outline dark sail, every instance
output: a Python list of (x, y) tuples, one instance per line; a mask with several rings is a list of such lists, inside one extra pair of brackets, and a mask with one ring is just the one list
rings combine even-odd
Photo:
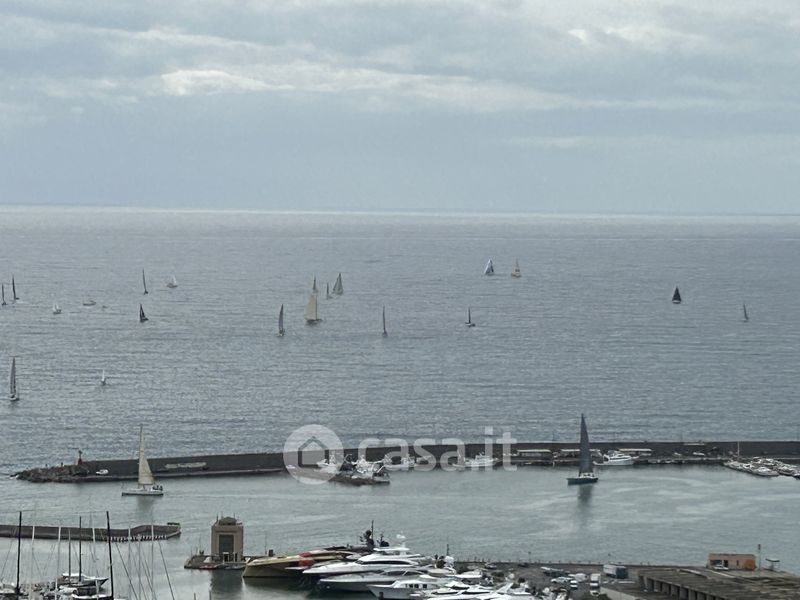
[(673, 294), (672, 298), (672, 302), (678, 304), (680, 304), (682, 300), (681, 297), (678, 287), (676, 287)]
[(581, 418), (580, 443), (580, 462), (579, 473), (593, 473), (593, 468), (590, 449), (588, 433), (584, 416), (582, 413)]
[(144, 322), (148, 320), (148, 319), (145, 315), (142, 305), (140, 303), (139, 321), (143, 323)]

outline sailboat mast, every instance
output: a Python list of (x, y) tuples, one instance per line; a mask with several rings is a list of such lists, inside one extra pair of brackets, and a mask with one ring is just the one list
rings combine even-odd
[(111, 536), (109, 512), (106, 511), (107, 523), (106, 533), (107, 537), (108, 551), (109, 566), (110, 584), (110, 588), (111, 596), (112, 600), (115, 598), (114, 591), (113, 561), (112, 560)]
[(146, 284), (145, 272), (143, 268), (142, 270), (142, 274), (143, 290), (144, 288), (143, 294), (147, 296), (148, 292)]
[(13, 275), (12, 276), (12, 297), (14, 301), (20, 300), (19, 299), (16, 294), (15, 281)]
[(80, 583), (82, 580), (82, 519), (79, 515), (78, 543), (78, 582)]
[(19, 520), (17, 532), (17, 553), (16, 576), (15, 593), (18, 598), (21, 590), (20, 585), (20, 569), (21, 547), (21, 542), (22, 514), (22, 510), (19, 513)]
[(383, 331), (383, 336), (387, 336), (388, 334), (386, 328), (386, 315), (385, 306), (384, 304), (382, 311)]

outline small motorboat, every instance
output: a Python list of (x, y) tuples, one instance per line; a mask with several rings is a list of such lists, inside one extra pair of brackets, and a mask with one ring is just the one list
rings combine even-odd
[(602, 462), (595, 462), (596, 465), (601, 466), (629, 466), (634, 465), (635, 461), (633, 456), (620, 452), (615, 451), (607, 454), (604, 454), (602, 458)]

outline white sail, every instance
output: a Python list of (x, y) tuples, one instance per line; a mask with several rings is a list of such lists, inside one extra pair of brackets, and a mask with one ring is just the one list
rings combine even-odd
[(12, 362), (10, 376), (10, 390), (9, 394), (10, 400), (15, 401), (19, 399), (16, 382), (16, 361), (14, 356)]
[(332, 296), (331, 296), (329, 283), (326, 283), (326, 299), (331, 299)]
[(61, 314), (61, 309), (58, 303), (56, 302), (54, 302), (52, 309), (52, 311), (54, 315)]
[(284, 335), (285, 332), (284, 327), (284, 305), (282, 304), (280, 308), (278, 320), (278, 335)]
[(318, 316), (317, 297), (316, 295), (312, 293), (307, 304), (304, 315), (305, 320), (309, 323), (315, 323), (319, 320)]
[(517, 278), (521, 277), (521, 272), (518, 259), (516, 259), (515, 262), (515, 267), (511, 274), (511, 276)]
[(489, 259), (486, 265), (484, 272), (485, 275), (492, 275), (494, 274), (494, 270), (493, 263), (491, 259)]
[(168, 288), (173, 289), (178, 287), (177, 279), (176, 279), (175, 275), (172, 275), (169, 282), (166, 285)]
[(149, 464), (145, 456), (144, 446), (143, 429), (144, 428), (140, 427), (140, 439), (138, 455), (138, 484), (141, 486), (152, 486), (155, 482), (153, 475), (150, 469)]
[(100, 380), (101, 385), (106, 385), (106, 376), (105, 371), (103, 368)]
[(339, 273), (333, 287), (333, 293), (339, 295), (343, 294), (343, 290), (342, 279), (341, 273)]

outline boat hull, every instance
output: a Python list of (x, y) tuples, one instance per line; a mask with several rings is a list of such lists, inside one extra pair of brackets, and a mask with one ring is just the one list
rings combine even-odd
[(160, 490), (152, 489), (125, 489), (120, 493), (124, 496), (146, 496), (159, 497), (164, 495), (164, 491), (159, 489)]
[(567, 478), (568, 485), (578, 485), (593, 484), (597, 483), (598, 479), (596, 476), (592, 477), (581, 475), (577, 477), (571, 477)]

